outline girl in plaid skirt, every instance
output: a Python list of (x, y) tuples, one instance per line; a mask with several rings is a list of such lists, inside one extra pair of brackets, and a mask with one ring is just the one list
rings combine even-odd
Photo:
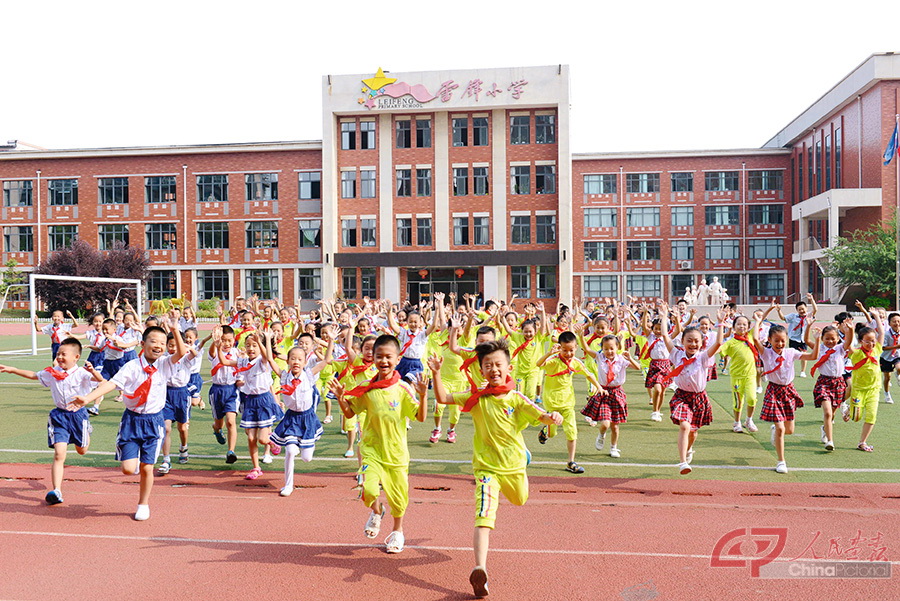
[[(668, 375), (671, 365), (663, 339), (663, 332), (668, 336), (677, 336), (680, 332), (680, 324), (678, 319), (675, 323), (675, 328), (671, 334), (668, 330), (668, 307), (664, 304), (660, 311), (660, 318), (654, 319), (651, 324), (649, 316), (649, 308), (644, 310), (641, 321), (643, 333), (647, 340), (640, 353), (640, 359), (650, 359), (650, 363), (645, 380), (645, 385), (652, 404), (651, 421), (662, 422), (661, 408), (664, 401), (665, 390), (667, 385), (664, 381)], [(661, 320), (664, 316), (666, 323), (665, 328)]]
[[(815, 407), (823, 409), (822, 441), (827, 451), (834, 450), (833, 435), (833, 424), (835, 411), (843, 401), (847, 385), (843, 376), (845, 369), (845, 361), (852, 344), (853, 330), (849, 325), (842, 324), (837, 327), (833, 325), (826, 326), (816, 337), (815, 346), (808, 344), (816, 353), (817, 359), (809, 374), (814, 377), (817, 370), (820, 374), (815, 384), (813, 392)], [(842, 343), (838, 328), (844, 329), (844, 340)]]

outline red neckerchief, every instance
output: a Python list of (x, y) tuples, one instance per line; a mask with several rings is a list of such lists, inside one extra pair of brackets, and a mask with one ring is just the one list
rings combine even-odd
[(779, 370), (784, 362), (784, 358), (783, 357), (779, 355), (776, 359), (775, 363), (775, 367), (772, 369), (763, 373), (762, 375), (764, 376)]
[(877, 363), (877, 362), (873, 354), (864, 350), (865, 349), (859, 349), (863, 351), (864, 358), (859, 361), (852, 366), (848, 367), (847, 370), (850, 371), (856, 370), (862, 367), (865, 363), (869, 362), (873, 363)]
[(69, 375), (69, 373), (65, 371), (60, 371), (56, 370), (51, 367), (46, 367), (43, 371), (50, 373), (57, 381), (62, 381), (66, 379)]
[(293, 395), (298, 385), (302, 383), (302, 378), (295, 378), (294, 379), (292, 375), (291, 383), (281, 386), (277, 394), (281, 394), (289, 396)]
[(390, 387), (396, 384), (400, 381), (400, 374), (395, 370), (388, 379), (380, 380), (373, 380), (359, 386), (358, 386), (346, 393), (346, 396), (359, 397), (374, 389), (381, 389)]
[(608, 388), (611, 384), (616, 377), (615, 371), (616, 357), (612, 360), (605, 359), (607, 367), (607, 371), (606, 382)]
[(826, 363), (830, 356), (836, 352), (836, 348), (831, 348), (825, 352), (823, 356), (815, 363), (811, 369), (810, 374), (811, 376), (815, 375), (816, 370)]
[(586, 344), (588, 346), (595, 340), (602, 337), (601, 336), (600, 334), (596, 332), (595, 332), (587, 339)]
[(408, 339), (404, 345), (401, 349), (400, 353), (401, 357), (405, 355), (406, 351), (408, 350), (415, 340), (416, 334), (412, 333), (411, 331), (407, 329), (406, 332)]
[[(211, 368), (211, 376), (215, 376), (218, 371), (224, 367), (229, 367), (220, 362), (219, 362)], [(226, 357), (229, 355), (225, 355)]]
[(755, 344), (751, 344), (747, 335), (746, 334), (742, 336), (735, 334), (734, 339), (745, 343), (751, 350), (754, 356), (755, 361), (759, 361), (759, 354)]
[(557, 373), (552, 374), (548, 374), (548, 377), (554, 377), (563, 376), (569, 374), (573, 374), (577, 372), (571, 366), (570, 361), (565, 360), (558, 354), (554, 356), (567, 367), (564, 370)]
[(524, 342), (513, 351), (512, 356), (513, 359), (529, 345), (532, 341), (533, 340), (525, 340)]
[(51, 326), (51, 334), (50, 334), (52, 342), (59, 344), (60, 342), (58, 332), (61, 326), (55, 324)]
[(114, 351), (124, 352), (125, 350), (114, 345), (111, 340), (107, 339), (107, 340), (103, 348), (106, 349), (106, 348), (110, 349)]
[(640, 355), (640, 359), (645, 359), (650, 357), (650, 354), (657, 343), (659, 342), (660, 338), (656, 337), (652, 343), (647, 343), (642, 350)]
[(253, 361), (249, 361), (247, 365), (243, 367), (239, 367), (235, 366), (234, 369), (234, 374), (236, 375), (240, 373), (248, 371), (254, 367)]
[(681, 359), (681, 363), (676, 367), (670, 371), (668, 375), (664, 379), (664, 383), (671, 381), (681, 373), (686, 367), (694, 362), (699, 356), (699, 352), (689, 359), (686, 355)]
[(149, 393), (152, 386), (152, 377), (157, 371), (156, 367), (149, 364), (142, 369), (148, 376), (133, 393), (125, 397), (131, 399), (139, 399), (135, 406), (135, 407), (139, 407), (143, 405), (147, 402)]
[(499, 386), (493, 387), (487, 386), (479, 390), (474, 391), (472, 395), (467, 400), (462, 408), (462, 412), (469, 412), (479, 401), (482, 396), (493, 395), (501, 395), (506, 394), (514, 390), (516, 385), (514, 380), (508, 375), (505, 383)]
[(237, 336), (238, 339), (245, 334), (250, 331), (253, 331), (255, 328), (252, 326), (248, 326), (246, 327), (242, 327), (238, 335)]

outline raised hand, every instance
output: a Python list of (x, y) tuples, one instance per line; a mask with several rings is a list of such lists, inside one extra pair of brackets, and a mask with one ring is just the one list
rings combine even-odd
[(443, 360), (442, 356), (436, 355), (431, 355), (428, 359), (428, 366), (431, 371), (435, 373), (439, 372), (442, 366)]
[(430, 376), (425, 372), (421, 372), (417, 374), (417, 375), (413, 385), (420, 397), (425, 397), (427, 393)]

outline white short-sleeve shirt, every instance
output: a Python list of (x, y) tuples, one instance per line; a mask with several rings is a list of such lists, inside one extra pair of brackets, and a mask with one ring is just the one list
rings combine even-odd
[[(127, 409), (137, 413), (146, 414), (157, 413), (164, 408), (166, 400), (166, 385), (176, 367), (167, 356), (162, 356), (153, 364), (158, 370), (150, 376), (143, 370), (149, 365), (145, 357), (140, 357), (125, 364), (110, 381), (114, 383), (118, 389), (123, 391), (123, 402)], [(130, 397), (136, 390), (149, 376), (153, 379), (146, 403), (138, 406), (139, 399)]]
[[(92, 375), (84, 368), (76, 365), (72, 369), (64, 371), (69, 375), (63, 380), (58, 380), (45, 369), (36, 373), (37, 378), (41, 385), (49, 388), (56, 407), (62, 410), (68, 410), (67, 405), (76, 396), (85, 396), (91, 392), (94, 380)], [(60, 373), (65, 373), (60, 368), (48, 368)]]

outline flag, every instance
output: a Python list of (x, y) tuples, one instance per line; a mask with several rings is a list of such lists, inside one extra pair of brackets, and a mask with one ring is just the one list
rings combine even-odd
[(885, 166), (888, 165), (897, 153), (899, 140), (900, 132), (898, 132), (898, 123), (895, 123), (895, 127), (887, 147), (884, 152), (883, 157)]

